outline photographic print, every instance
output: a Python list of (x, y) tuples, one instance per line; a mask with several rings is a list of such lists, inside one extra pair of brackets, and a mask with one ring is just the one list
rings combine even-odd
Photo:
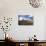
[(18, 25), (33, 25), (33, 16), (29, 15), (18, 15)]

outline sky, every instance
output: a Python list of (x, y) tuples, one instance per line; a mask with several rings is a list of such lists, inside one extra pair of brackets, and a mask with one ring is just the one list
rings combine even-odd
[(32, 17), (34, 16), (28, 15), (19, 15), (19, 20), (32, 20)]

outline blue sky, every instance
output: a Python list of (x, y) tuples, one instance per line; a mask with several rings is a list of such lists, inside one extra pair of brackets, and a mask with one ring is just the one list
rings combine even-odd
[(21, 19), (28, 20), (32, 20), (32, 17), (34, 16), (28, 15), (19, 15), (19, 20), (23, 20)]

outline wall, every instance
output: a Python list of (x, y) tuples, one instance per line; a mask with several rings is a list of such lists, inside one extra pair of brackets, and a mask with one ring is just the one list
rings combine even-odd
[(44, 27), (45, 25), (44, 32), (44, 39), (46, 39), (46, 14), (45, 16), (45, 22)]
[[(44, 35), (45, 31), (44, 33), (45, 29), (44, 26), (45, 28), (45, 23), (44, 19), (45, 21), (45, 16), (43, 15), (46, 15), (45, 11), (46, 13), (46, 9), (42, 7), (38, 8), (32, 8), (30, 5), (28, 0), (0, 0), (0, 16), (2, 17), (6, 16), (7, 17), (13, 17), (13, 20), (12, 25), (10, 31), (7, 32), (14, 37), (14, 40), (16, 37), (16, 40), (26, 40), (30, 38), (28, 37), (32, 37), (35, 33), (36, 34), (38, 39), (40, 40), (44, 40), (45, 39)], [(32, 26), (19, 26), (18, 23), (18, 15), (21, 14), (27, 14), (35, 16), (34, 17), (34, 25)], [(0, 36), (0, 40), (1, 39), (4, 37)], [(2, 32), (2, 30), (1, 32), (0, 34), (3, 35), (1, 34)]]

